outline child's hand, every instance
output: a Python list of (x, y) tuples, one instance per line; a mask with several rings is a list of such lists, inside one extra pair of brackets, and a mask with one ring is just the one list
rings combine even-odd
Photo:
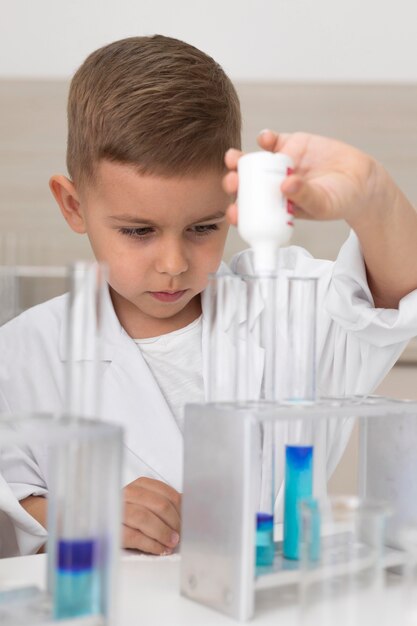
[[(292, 157), (294, 161), (294, 173), (286, 178), (281, 187), (283, 194), (294, 203), (295, 217), (325, 220), (344, 219), (353, 227), (365, 210), (369, 210), (370, 203), (380, 199), (378, 191), (383, 191), (388, 205), (392, 200), (390, 189), (395, 193), (394, 186), (383, 167), (368, 155), (347, 144), (328, 138), (304, 133), (280, 134), (268, 130), (261, 133), (257, 139), (261, 148), (274, 152), (282, 152)], [(235, 194), (238, 188), (237, 163), (242, 153), (232, 149), (226, 153), (225, 162), (230, 171), (224, 178), (224, 189), (231, 194)], [(228, 216), (232, 224), (237, 224), (237, 208), (234, 204), (229, 207)]]
[[(417, 212), (380, 163), (368, 155), (351, 146), (335, 140), (305, 133), (277, 134), (269, 130), (261, 133), (257, 140), (261, 148), (275, 152), (279, 151), (291, 156), (294, 162), (294, 173), (286, 178), (281, 185), (281, 191), (293, 203), (295, 216), (323, 220), (344, 219), (355, 232), (358, 238), (366, 267), (368, 282), (376, 307), (396, 308), (401, 298), (417, 288)], [(236, 194), (238, 186), (237, 163), (241, 153), (232, 149), (226, 153), (225, 162), (230, 171), (224, 178), (223, 185), (227, 193)], [(228, 218), (231, 224), (237, 224), (237, 204), (231, 204), (228, 209)]]
[(139, 478), (126, 486), (123, 490), (124, 510), (122, 543), (124, 548), (131, 548), (158, 555), (171, 553), (179, 542), (181, 495), (171, 487), (160, 481), (147, 478)]

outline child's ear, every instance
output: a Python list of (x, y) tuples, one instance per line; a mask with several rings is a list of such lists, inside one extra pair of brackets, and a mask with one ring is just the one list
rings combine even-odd
[(64, 217), (71, 229), (77, 233), (84, 234), (86, 229), (83, 211), (81, 210), (79, 196), (73, 183), (65, 175), (55, 175), (50, 179), (49, 186), (59, 206)]

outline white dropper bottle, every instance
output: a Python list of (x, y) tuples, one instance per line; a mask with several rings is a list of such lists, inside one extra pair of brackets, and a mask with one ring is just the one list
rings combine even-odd
[(293, 230), (292, 214), (289, 209), (289, 203), (280, 190), (283, 181), (293, 168), (293, 162), (290, 157), (282, 153), (273, 153), (265, 151), (244, 154), (238, 161), (239, 186), (238, 191), (238, 231), (241, 236), (253, 249), (254, 259), (254, 268), (257, 273), (268, 273), (276, 271), (279, 247), (285, 244), (290, 240)]

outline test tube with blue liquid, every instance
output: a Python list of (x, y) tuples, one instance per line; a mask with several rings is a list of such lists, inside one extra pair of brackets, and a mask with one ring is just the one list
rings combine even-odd
[[(98, 615), (108, 616), (108, 583), (110, 579), (111, 560), (114, 556), (114, 545), (118, 543), (120, 520), (120, 447), (100, 435), (100, 424), (96, 422), (97, 437), (86, 418), (98, 418), (98, 358), (101, 309), (106, 287), (104, 268), (96, 264), (79, 263), (74, 266), (71, 277), (67, 327), (67, 381), (66, 414), (61, 418), (68, 422), (68, 442), (53, 452), (51, 470), (54, 474), (51, 478), (53, 496), (49, 508), (49, 587), (53, 598), (54, 618), (61, 620)], [(70, 436), (73, 430), (78, 436)]]
[[(245, 277), (246, 293), (246, 327), (247, 335), (245, 343), (247, 347), (246, 370), (248, 399), (264, 402), (275, 402), (277, 394), (278, 370), (279, 317), (277, 311), (279, 288), (279, 281), (277, 276), (271, 273), (265, 273)], [(275, 426), (273, 422), (265, 420), (258, 424), (259, 460), (259, 495), (256, 516), (256, 567), (272, 566), (275, 554), (274, 531), (275, 482)], [(259, 380), (259, 362), (262, 355), (262, 376)]]
[(65, 620), (94, 617), (98, 618), (97, 625), (110, 626), (113, 613), (113, 595), (115, 591), (115, 569), (120, 542), (122, 432), (112, 425), (95, 420), (71, 416), (60, 420), (66, 424), (67, 438), (49, 452), (50, 466), (54, 473), (50, 481), (48, 516), (48, 586), (53, 606), (53, 615), (56, 620)]
[[(293, 277), (288, 279), (287, 342), (287, 376), (284, 400), (290, 404), (312, 404), (316, 399), (316, 306), (317, 278), (309, 278)], [(285, 558), (299, 560), (300, 524), (300, 502), (313, 496), (313, 469), (314, 459), (313, 436), (313, 423), (306, 420), (302, 423), (288, 423), (288, 440), (285, 449), (284, 525), (283, 552)]]
[(274, 435), (274, 423), (266, 421), (259, 424), (260, 444), (260, 488), (258, 509), (256, 515), (256, 567), (269, 566), (273, 564), (275, 552), (274, 535), (274, 505), (275, 501), (274, 478), (274, 458), (275, 454)]
[[(284, 299), (279, 297), (280, 283), (277, 276), (269, 271), (256, 274), (240, 276), (228, 273), (210, 276), (208, 286), (202, 298), (206, 298), (207, 330), (210, 348), (207, 352), (208, 362), (207, 374), (208, 383), (206, 393), (207, 399), (212, 402), (274, 402), (277, 398), (279, 324), (278, 303)], [(274, 504), (275, 500), (274, 479), (275, 446), (274, 435), (274, 426), (272, 422), (258, 423), (258, 453), (257, 497), (254, 530), (256, 534), (256, 565), (261, 566), (272, 565), (274, 558)]]

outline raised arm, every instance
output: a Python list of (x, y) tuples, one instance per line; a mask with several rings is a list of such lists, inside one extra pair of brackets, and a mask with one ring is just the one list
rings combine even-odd
[[(294, 203), (295, 217), (322, 220), (344, 219), (356, 233), (359, 239), (367, 270), (368, 282), (376, 307), (396, 308), (402, 297), (417, 288), (417, 212), (380, 163), (370, 156), (351, 146), (335, 140), (305, 133), (277, 134), (272, 131), (264, 131), (258, 138), (259, 146), (266, 150), (284, 152), (292, 157), (295, 164), (294, 173), (282, 183), (282, 192)], [(223, 180), (227, 193), (236, 194), (238, 183), (236, 168), (240, 152), (231, 149), (226, 155), (226, 164), (230, 171)], [(229, 218), (232, 223), (237, 222), (237, 207), (233, 203), (229, 208)]]

